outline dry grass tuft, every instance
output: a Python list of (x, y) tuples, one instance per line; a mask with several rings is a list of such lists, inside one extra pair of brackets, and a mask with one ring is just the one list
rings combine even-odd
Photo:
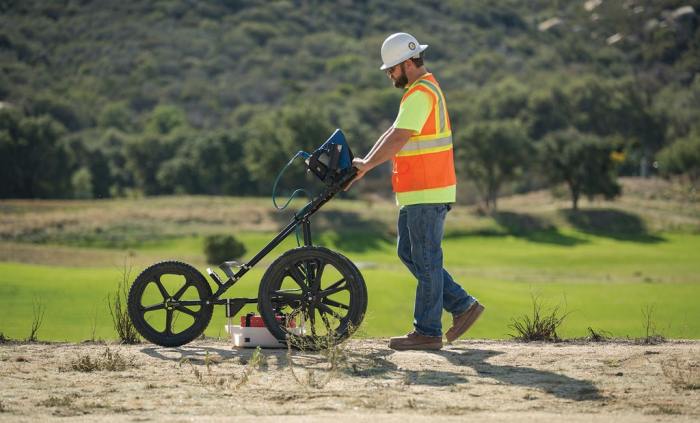
[(41, 326), (42, 325), (45, 312), (45, 305), (41, 301), (34, 297), (32, 305), (33, 316), (32, 323), (29, 335), (26, 340), (28, 342), (37, 342), (37, 333)]
[(113, 326), (119, 337), (121, 343), (128, 344), (136, 344), (140, 342), (138, 333), (129, 316), (127, 306), (131, 268), (125, 262), (122, 272), (122, 277), (113, 296), (109, 294), (107, 299), (109, 309), (113, 322)]
[(588, 327), (589, 335), (584, 339), (591, 342), (605, 342), (611, 340), (612, 336), (610, 332), (598, 329), (598, 330), (593, 329), (592, 327)]
[(182, 358), (179, 362), (179, 366), (181, 367), (184, 365), (189, 365), (196, 379), (200, 384), (205, 385), (205, 382), (204, 382), (202, 373), (193, 365), (189, 358), (185, 357), (186, 358)]
[(122, 355), (117, 351), (111, 351), (108, 346), (105, 351), (96, 357), (92, 357), (87, 354), (81, 355), (74, 359), (66, 366), (59, 367), (59, 371), (77, 371), (82, 372), (105, 371), (123, 371), (129, 368), (133, 368), (137, 367), (133, 357), (126, 357)]
[(50, 396), (46, 399), (38, 402), (36, 405), (46, 407), (68, 407), (72, 406), (74, 401), (78, 396), (77, 394), (70, 394), (62, 397)]
[(542, 311), (542, 305), (540, 299), (533, 295), (532, 297), (533, 305), (532, 316), (524, 315), (518, 319), (512, 319), (512, 324), (508, 326), (517, 333), (509, 335), (513, 338), (524, 342), (539, 341), (556, 342), (561, 340), (556, 332), (568, 315), (568, 313), (560, 314), (559, 306), (556, 306), (547, 313)]
[(666, 342), (665, 337), (657, 332), (655, 321), (653, 317), (654, 307), (649, 305), (642, 308), (643, 321), (643, 325), (645, 333), (645, 337), (636, 339), (637, 342), (648, 345), (653, 345), (660, 344)]
[(232, 389), (237, 389), (248, 383), (255, 371), (260, 369), (264, 365), (266, 358), (260, 347), (256, 347), (249, 360), (241, 359), (239, 363), (245, 366), (241, 375), (222, 375), (212, 371), (212, 366), (221, 362), (221, 357), (215, 354), (211, 356), (207, 351), (204, 358), (204, 363), (206, 370), (206, 374), (193, 364), (190, 358), (186, 357), (180, 360), (179, 365), (181, 367), (185, 365), (189, 366), (198, 384), (207, 387), (218, 387), (227, 386)]
[(240, 380), (234, 386), (232, 382), (239, 378), (234, 375), (223, 376), (212, 371), (214, 365), (221, 363), (222, 359), (220, 355), (216, 354), (211, 354), (207, 351), (204, 357), (204, 365), (206, 368), (206, 374), (199, 370), (192, 362), (189, 357), (185, 357), (180, 360), (180, 368), (184, 365), (188, 365), (192, 371), (192, 373), (199, 384), (205, 387), (220, 387), (226, 385), (235, 389), (245, 384), (252, 373), (255, 369), (260, 367), (265, 357), (258, 348), (254, 352), (250, 360), (240, 362), (248, 365), (244, 370)]
[[(349, 361), (349, 355), (346, 347), (345, 342), (338, 342), (331, 324), (325, 316), (323, 320), (326, 331), (326, 335), (322, 335), (307, 337), (303, 339), (298, 337), (288, 337), (287, 342), (287, 360), (291, 374), (296, 382), (301, 386), (319, 389), (327, 385), (336, 373), (341, 367), (346, 366)], [(299, 366), (295, 365), (292, 353), (292, 348), (302, 352), (311, 351), (318, 352), (327, 364), (324, 369), (320, 369), (306, 368), (303, 373), (294, 369)], [(351, 333), (355, 332), (354, 328), (350, 327), (348, 329)]]
[(256, 370), (260, 368), (265, 361), (266, 357), (262, 352), (260, 347), (257, 347), (248, 361), (245, 367), (242, 375), (240, 380), (234, 387), (234, 389), (238, 389), (244, 385), (249, 381), (251, 376)]

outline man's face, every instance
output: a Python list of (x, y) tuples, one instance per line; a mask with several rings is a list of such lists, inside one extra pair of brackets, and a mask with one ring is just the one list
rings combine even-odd
[(406, 75), (405, 69), (404, 62), (396, 65), (385, 70), (388, 77), (392, 80), (394, 87), (402, 89), (405, 88), (408, 83), (408, 79)]

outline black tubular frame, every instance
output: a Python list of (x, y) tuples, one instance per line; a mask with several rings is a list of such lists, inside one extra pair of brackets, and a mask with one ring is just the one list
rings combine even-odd
[[(329, 201), (345, 188), (357, 173), (357, 169), (353, 167), (338, 178), (337, 182), (330, 184), (319, 194), (298, 211), (290, 223), (284, 228), (261, 250), (245, 264), (238, 264), (234, 262), (223, 262), (219, 267), (227, 276), (227, 281), (221, 281), (217, 274), (208, 270), (209, 275), (218, 287), (215, 293), (208, 299), (197, 301), (179, 301), (183, 305), (200, 305), (204, 304), (227, 305), (226, 316), (231, 317), (238, 313), (245, 304), (257, 303), (259, 298), (232, 298), (224, 299), (220, 298), (226, 291), (234, 285), (252, 268), (301, 225), (303, 236), (304, 246), (313, 246), (312, 242), (310, 217)], [(236, 266), (240, 269), (235, 273), (231, 270), (231, 266)]]

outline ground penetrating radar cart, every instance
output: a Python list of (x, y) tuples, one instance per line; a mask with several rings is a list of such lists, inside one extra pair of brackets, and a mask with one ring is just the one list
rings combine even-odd
[[(140, 273), (131, 286), (128, 298), (128, 313), (137, 331), (146, 339), (158, 345), (172, 347), (187, 344), (202, 334), (211, 320), (214, 305), (225, 306), (226, 316), (230, 318), (240, 312), (245, 305), (257, 303), (257, 308), (269, 332), (282, 343), (290, 342), (292, 346), (314, 349), (344, 340), (361, 324), (367, 307), (367, 294), (365, 282), (359, 270), (349, 259), (335, 251), (312, 244), (310, 217), (346, 187), (358, 172), (352, 165), (352, 154), (341, 131), (337, 129), (332, 136), (311, 155), (300, 151), (296, 156), (304, 157), (307, 168), (323, 181), (324, 189), (295, 214), (290, 223), (260, 251), (246, 263), (224, 262), (219, 267), (227, 277), (224, 281), (214, 270), (206, 269), (213, 285), (193, 266), (179, 261), (165, 261), (154, 264)], [(300, 228), (303, 235), (303, 246), (287, 251), (271, 263), (261, 279), (257, 298), (223, 298), (223, 294), (240, 280), (245, 274), (288, 236)]]

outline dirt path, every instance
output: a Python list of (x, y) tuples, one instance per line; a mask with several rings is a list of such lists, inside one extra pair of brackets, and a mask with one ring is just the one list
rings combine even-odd
[(285, 422), (318, 421), (353, 422), (365, 420), (406, 422), (441, 421), (460, 421), (485, 418), (491, 421), (608, 421), (614, 418), (616, 422), (693, 421), (700, 419), (700, 341), (666, 343), (659, 345), (634, 345), (626, 343), (549, 344), (482, 341), (460, 341), (438, 352), (396, 352), (386, 348), (386, 340), (354, 340), (341, 346), (332, 357), (314, 353), (293, 352), (290, 356), (286, 350), (235, 350), (225, 342), (205, 340), (179, 348), (163, 348), (148, 344), (129, 346), (94, 344), (0, 344), (0, 421), (35, 421), (70, 416), (70, 421), (226, 421)]

